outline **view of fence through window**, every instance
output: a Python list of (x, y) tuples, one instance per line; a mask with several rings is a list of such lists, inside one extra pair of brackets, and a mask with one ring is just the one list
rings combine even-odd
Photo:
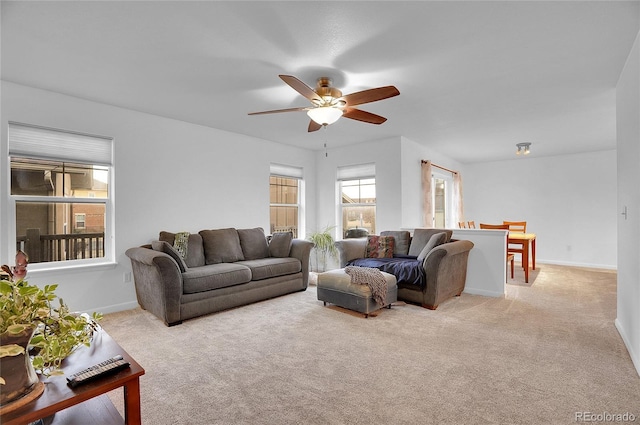
[(297, 238), (298, 231), (299, 191), (299, 180), (294, 178), (289, 178), (274, 176), (270, 176), (270, 233), (281, 232), (292, 232), (294, 238)]
[(105, 257), (105, 239), (106, 207), (108, 196), (109, 167), (12, 157), (11, 162), (11, 193), (15, 198), (16, 230), (16, 249), (28, 253), (30, 263), (61, 261)]
[(376, 220), (376, 195), (375, 178), (348, 180), (341, 181), (342, 223), (342, 228), (345, 233), (353, 229), (364, 229), (370, 234), (375, 234)]

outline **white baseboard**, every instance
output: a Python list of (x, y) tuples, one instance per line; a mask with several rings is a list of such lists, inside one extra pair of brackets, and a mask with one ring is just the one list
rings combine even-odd
[(114, 313), (116, 312), (134, 309), (139, 307), (138, 301), (132, 301), (128, 302), (114, 305), (99, 307), (90, 310), (90, 312), (96, 311), (102, 314)]
[(617, 266), (599, 264), (583, 263), (572, 262), (551, 260), (541, 259), (536, 259), (536, 264), (546, 264), (568, 266), (575, 267), (590, 268), (610, 270), (617, 270)]
[(504, 297), (505, 295), (504, 293), (474, 288), (465, 288), (462, 292), (474, 295), (478, 295), (490, 297)]
[(640, 358), (639, 353), (635, 352), (634, 348), (631, 344), (623, 327), (619, 320), (618, 321), (617, 317), (614, 323), (625, 345), (638, 374), (640, 377)]

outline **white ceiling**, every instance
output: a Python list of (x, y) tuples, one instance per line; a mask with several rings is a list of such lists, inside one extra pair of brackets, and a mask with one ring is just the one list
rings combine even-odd
[[(401, 1), (282, 2), (154, 1), (13, 2), (1, 1), (1, 71), (3, 80), (292, 145), (321, 150), (326, 140), (328, 148), (400, 135), (465, 163), (513, 158), (517, 142), (532, 142), (532, 156), (615, 149), (615, 85), (640, 28), (640, 1), (465, 2)], [(308, 117), (302, 112), (249, 116), (248, 112), (303, 106), (311, 104), (278, 78), (278, 74), (292, 74), (314, 87), (316, 78), (329, 75), (344, 94), (385, 85), (396, 85), (401, 96), (360, 106), (364, 110), (387, 117), (389, 121), (379, 126), (342, 118), (325, 130), (307, 134)]]

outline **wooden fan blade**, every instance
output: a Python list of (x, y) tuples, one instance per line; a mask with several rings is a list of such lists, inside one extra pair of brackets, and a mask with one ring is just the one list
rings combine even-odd
[(343, 114), (343, 117), (352, 119), (364, 122), (378, 125), (383, 123), (387, 120), (386, 118), (372, 113), (357, 109), (353, 108), (347, 108)]
[(392, 86), (386, 86), (353, 93), (343, 96), (343, 98), (346, 102), (348, 106), (354, 106), (358, 105), (372, 102), (396, 96), (400, 94), (396, 87)]
[(311, 119), (308, 128), (308, 132), (313, 132), (319, 130), (322, 126), (323, 125), (319, 124), (312, 120)]
[(286, 112), (291, 112), (308, 110), (310, 108), (308, 107), (300, 107), (296, 108), (291, 108), (285, 109), (273, 110), (257, 112), (248, 113), (248, 115), (253, 115), (268, 114)]
[(322, 102), (321, 97), (310, 87), (300, 80), (293, 76), (287, 75), (279, 75), (280, 78), (287, 84), (303, 96), (309, 100), (313, 102)]

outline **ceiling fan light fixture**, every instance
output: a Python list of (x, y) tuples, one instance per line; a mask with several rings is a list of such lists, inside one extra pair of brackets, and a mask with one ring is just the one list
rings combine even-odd
[(316, 107), (318, 108), (308, 109), (307, 114), (312, 120), (321, 125), (329, 125), (335, 122), (343, 115), (343, 111), (340, 109), (332, 107)]

